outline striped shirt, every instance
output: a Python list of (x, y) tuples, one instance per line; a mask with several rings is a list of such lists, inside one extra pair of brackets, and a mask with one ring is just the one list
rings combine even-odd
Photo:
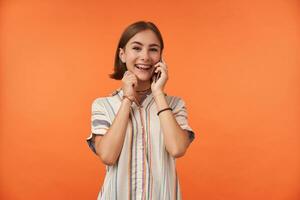
[[(123, 146), (117, 162), (111, 166), (106, 166), (106, 175), (101, 189), (98, 195), (98, 200), (136, 200), (134, 199), (143, 200), (181, 200), (181, 195), (179, 183), (176, 171), (175, 158), (170, 155), (166, 150), (164, 143), (163, 133), (160, 124), (159, 116), (157, 116), (157, 108), (152, 94), (150, 92), (140, 105), (133, 103), (130, 109), (130, 115)], [(88, 145), (95, 154), (94, 139), (95, 135), (105, 135), (112, 123), (119, 109), (123, 95), (123, 90), (120, 88), (107, 97), (100, 97), (94, 100), (92, 104), (91, 129), (91, 133), (87, 140)], [(194, 139), (194, 132), (188, 124), (187, 113), (185, 102), (179, 97), (165, 95), (168, 103), (171, 108), (176, 120), (182, 129), (187, 130), (191, 141)]]

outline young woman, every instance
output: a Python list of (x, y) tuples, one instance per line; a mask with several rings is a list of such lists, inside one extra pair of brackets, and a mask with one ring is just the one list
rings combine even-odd
[(115, 56), (115, 64), (114, 73), (109, 76), (114, 79), (122, 80), (122, 86), (109, 96), (96, 98), (92, 104), (91, 135), (87, 139), (89, 146), (100, 158), (106, 166), (106, 174), (103, 186), (97, 198), (110, 200), (121, 199), (133, 199), (168, 200), (181, 199), (179, 183), (176, 171), (175, 159), (184, 155), (187, 149), (194, 138), (194, 132), (188, 124), (186, 107), (184, 102), (180, 97), (169, 96), (163, 91), (168, 79), (168, 68), (162, 57), (164, 45), (160, 31), (152, 22), (139, 21), (128, 26), (121, 36)]

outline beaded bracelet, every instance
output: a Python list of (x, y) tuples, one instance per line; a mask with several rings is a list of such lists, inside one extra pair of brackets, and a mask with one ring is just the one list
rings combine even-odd
[(158, 112), (157, 115), (158, 115), (162, 112), (167, 110), (171, 110), (172, 112), (172, 108), (168, 107), (168, 108), (163, 109)]
[(127, 98), (128, 99), (130, 100), (131, 104), (135, 101), (134, 100), (130, 98), (126, 95), (123, 95), (123, 99)]

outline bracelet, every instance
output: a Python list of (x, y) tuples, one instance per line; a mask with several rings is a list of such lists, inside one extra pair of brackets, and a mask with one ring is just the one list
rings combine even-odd
[(123, 95), (123, 99), (127, 98), (128, 99), (130, 100), (131, 104), (135, 101), (134, 100), (130, 98), (126, 95)]
[(172, 108), (168, 107), (168, 108), (163, 109), (158, 112), (157, 115), (158, 115), (162, 112), (167, 110), (171, 110), (172, 112)]

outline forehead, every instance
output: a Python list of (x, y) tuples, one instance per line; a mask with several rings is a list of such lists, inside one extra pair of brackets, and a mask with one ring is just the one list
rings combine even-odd
[(138, 42), (144, 45), (148, 46), (152, 44), (156, 44), (160, 46), (161, 46), (160, 42), (158, 38), (155, 33), (151, 30), (146, 30), (139, 32), (132, 37), (128, 42), (127, 45), (137, 44), (133, 42)]

